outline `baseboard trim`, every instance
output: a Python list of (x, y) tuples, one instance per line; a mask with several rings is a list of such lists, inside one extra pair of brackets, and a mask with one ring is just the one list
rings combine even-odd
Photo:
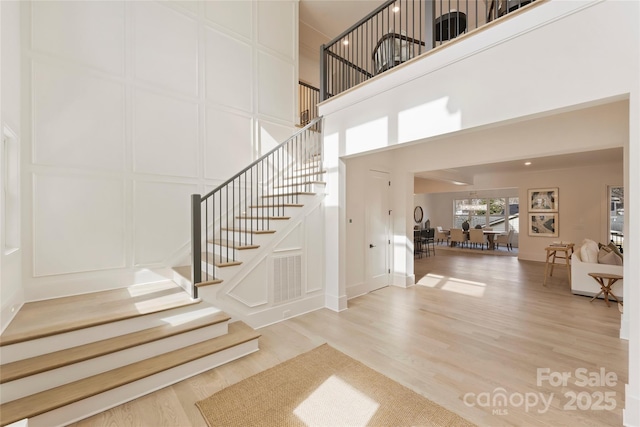
[(331, 310), (338, 312), (346, 310), (348, 307), (348, 300), (347, 295), (337, 296), (330, 295), (325, 293), (325, 307)]
[(17, 314), (25, 302), (24, 296), (24, 292), (21, 290), (19, 290), (6, 300), (0, 307), (0, 334), (2, 334)]
[(395, 274), (393, 277), (393, 281), (392, 285), (398, 287), (403, 288), (407, 288), (415, 285), (415, 274), (407, 275), (403, 275)]

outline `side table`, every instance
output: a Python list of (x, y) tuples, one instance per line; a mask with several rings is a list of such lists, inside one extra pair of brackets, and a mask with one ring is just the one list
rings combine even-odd
[[(592, 298), (590, 302), (594, 301), (600, 294), (604, 294), (604, 299), (608, 307), (610, 306), (609, 301), (609, 296), (613, 297), (613, 298), (620, 306), (620, 302), (611, 290), (611, 287), (619, 280), (623, 278), (622, 276), (614, 274), (600, 273), (588, 273), (588, 275), (592, 277), (597, 281), (601, 288), (601, 291), (597, 295)], [(605, 278), (607, 281), (606, 285), (604, 282)]]
[(546, 252), (545, 274), (543, 283), (546, 287), (547, 278), (552, 276), (554, 267), (556, 264), (556, 259), (565, 259), (564, 267), (566, 265), (569, 282), (571, 285), (571, 277), (570, 258), (573, 253), (574, 243), (565, 243), (560, 245), (551, 245), (545, 248)]

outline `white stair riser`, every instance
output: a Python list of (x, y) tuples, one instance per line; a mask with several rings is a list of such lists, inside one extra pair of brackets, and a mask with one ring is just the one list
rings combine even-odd
[(172, 276), (173, 274), (172, 280), (177, 284), (187, 291), (190, 292), (192, 285), (191, 279), (183, 277), (182, 275), (175, 271), (173, 271)]
[[(227, 252), (227, 248), (218, 246), (219, 245), (208, 244), (207, 249), (209, 254), (216, 254), (216, 257), (222, 254), (223, 259), (227, 259), (227, 257), (234, 257), (236, 261), (244, 263), (252, 259), (255, 255), (255, 252), (260, 248), (253, 249), (249, 249), (235, 250), (229, 249)], [(202, 262), (207, 262), (210, 264), (215, 264), (214, 259), (210, 258), (206, 261), (203, 257)]]
[(204, 263), (203, 264), (202, 277), (204, 282), (205, 272), (207, 272), (210, 276), (212, 273), (212, 268), (215, 268), (215, 279), (224, 281), (229, 280), (239, 272), (242, 268), (242, 264), (238, 265), (231, 266), (225, 267), (214, 267), (210, 264), (208, 270), (203, 269), (205, 268)]
[(258, 339), (247, 342), (151, 376), (115, 389), (97, 395), (29, 419), (29, 427), (49, 427), (64, 426), (104, 411), (188, 378), (245, 356), (258, 350)]
[[(215, 278), (223, 281), (229, 279), (239, 271), (240, 266), (232, 266), (221, 268), (215, 267)], [(191, 286), (191, 280), (182, 276), (174, 272), (176, 278), (174, 280), (181, 286), (187, 286), (190, 290)], [(202, 266), (203, 269), (201, 273), (202, 280), (205, 281), (205, 277), (206, 269), (204, 271), (205, 265), (203, 261)], [(200, 296), (201, 288), (200, 286), (198, 295)], [(208, 270), (208, 273), (211, 274), (211, 270)], [(209, 267), (212, 268), (213, 266)]]
[[(250, 233), (245, 233), (235, 232), (231, 231), (227, 232), (223, 230), (222, 233), (222, 239), (227, 241), (227, 239), (231, 242), (239, 242), (243, 244), (263, 245), (269, 242), (272, 237), (274, 233), (264, 234), (255, 234), (251, 237)], [(213, 243), (207, 242), (207, 246), (209, 249), (213, 247)], [(216, 239), (220, 239), (220, 234), (216, 229)], [(242, 225), (244, 229), (244, 224), (242, 224)]]
[[(287, 206), (280, 208), (272, 210), (272, 209), (267, 210), (260, 207), (254, 207), (249, 210), (249, 215), (256, 215), (261, 214), (275, 216), (286, 216), (291, 217), (297, 214), (302, 207), (303, 206)], [(242, 220), (236, 220), (237, 223)], [(303, 204), (302, 202), (297, 204)]]
[(161, 354), (224, 335), (228, 332), (227, 321), (144, 344), (140, 345), (49, 371), (23, 378), (0, 385), (0, 398), (2, 404), (20, 398), (104, 372), (146, 359)]
[[(242, 220), (242, 227), (252, 228), (256, 230), (267, 230), (278, 231), (286, 227), (287, 219), (278, 219), (276, 220), (272, 219), (266, 220), (268, 219), (247, 218), (249, 219), (236, 219), (236, 222), (233, 223), (235, 227)], [(218, 238), (218, 236), (215, 237)]]
[[(251, 233), (245, 232), (230, 232), (229, 233), (223, 232), (223, 238), (231, 241), (240, 242), (244, 244), (263, 245), (269, 242), (272, 237), (275, 233), (253, 234), (252, 238)], [(212, 243), (208, 243), (208, 248), (212, 247)]]
[[(304, 204), (305, 198), (314, 196), (311, 194), (294, 194), (297, 193), (316, 193), (312, 187), (302, 188), (286, 188), (277, 188), (270, 190), (268, 194), (263, 197), (264, 203), (273, 205), (292, 204)], [(272, 196), (278, 196), (276, 197), (270, 197)]]
[[(195, 310), (193, 305), (186, 306), (123, 320), (64, 333), (0, 347), (0, 358), (3, 364), (85, 344), (126, 334), (166, 324), (168, 318), (183, 315), (189, 315)], [(208, 305), (204, 313), (210, 313), (220, 311)], [(201, 309), (201, 303), (197, 306)]]

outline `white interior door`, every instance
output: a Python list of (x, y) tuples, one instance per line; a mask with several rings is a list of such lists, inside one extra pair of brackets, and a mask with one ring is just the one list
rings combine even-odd
[(369, 292), (389, 285), (390, 273), (390, 213), (389, 206), (390, 182), (388, 173), (371, 170), (369, 176), (367, 193), (366, 224), (366, 236), (368, 240), (366, 249), (366, 287)]

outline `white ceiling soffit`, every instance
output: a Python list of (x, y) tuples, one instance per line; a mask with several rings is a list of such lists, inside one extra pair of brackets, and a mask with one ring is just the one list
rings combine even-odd
[(420, 173), (415, 176), (424, 179), (429, 179), (433, 180), (449, 182), (458, 185), (472, 185), (474, 179), (473, 175), (466, 172), (460, 170), (450, 169), (446, 169), (444, 170), (440, 170)]
[[(550, 156), (497, 163), (478, 165), (454, 169), (432, 171), (415, 173), (416, 178), (430, 179), (455, 183), (468, 184), (472, 184), (475, 176), (479, 174), (492, 173), (534, 172), (561, 169), (571, 167), (592, 166), (623, 161), (623, 151), (622, 147), (608, 149), (588, 151), (561, 155)], [(527, 166), (524, 162), (532, 162)]]

